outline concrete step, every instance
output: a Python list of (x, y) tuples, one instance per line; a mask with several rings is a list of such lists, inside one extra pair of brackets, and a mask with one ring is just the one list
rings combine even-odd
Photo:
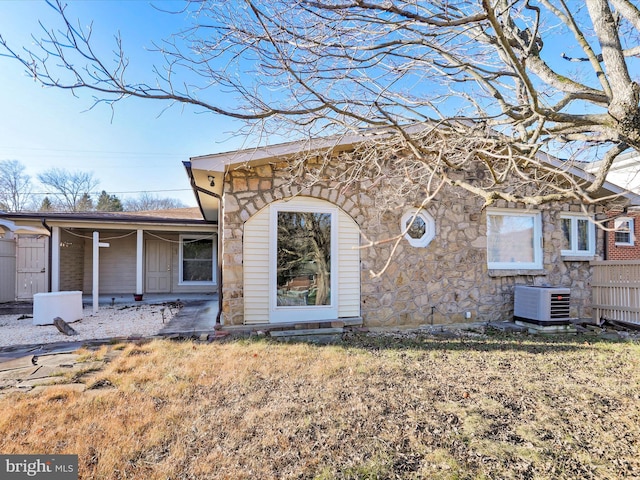
[(299, 336), (322, 335), (333, 335), (342, 334), (344, 330), (342, 327), (334, 327), (332, 328), (324, 328), (302, 329), (271, 331), (270, 334), (273, 337), (288, 337)]

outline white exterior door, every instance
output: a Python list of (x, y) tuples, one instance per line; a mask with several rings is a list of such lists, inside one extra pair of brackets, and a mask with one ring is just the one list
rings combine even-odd
[(337, 281), (339, 274), (337, 256), (337, 209), (327, 206), (321, 207), (285, 204), (271, 205), (270, 266), (270, 323), (328, 320), (338, 318), (338, 300)]
[(291, 322), (310, 322), (360, 316), (360, 234), (358, 226), (350, 216), (330, 202), (312, 197), (298, 197), (285, 201), (278, 201), (262, 209), (246, 221), (244, 226), (242, 267), (243, 272), (244, 323), (248, 325)]
[(47, 247), (48, 237), (37, 235), (18, 235), (16, 263), (17, 263), (17, 287), (16, 298), (19, 300), (31, 300), (34, 294), (47, 292), (48, 287), (47, 282), (47, 275), (48, 253)]
[(145, 284), (147, 293), (169, 293), (171, 290), (171, 248), (169, 243), (158, 240), (147, 240), (145, 247), (146, 280)]

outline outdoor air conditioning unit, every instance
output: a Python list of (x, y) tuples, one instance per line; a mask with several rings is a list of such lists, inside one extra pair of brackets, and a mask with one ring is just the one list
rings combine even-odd
[(568, 324), (570, 320), (570, 288), (535, 286), (516, 286), (514, 300), (514, 320), (522, 322), (545, 326), (562, 325)]

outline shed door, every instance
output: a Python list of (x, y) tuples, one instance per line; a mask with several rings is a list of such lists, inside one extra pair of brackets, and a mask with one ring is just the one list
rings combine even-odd
[(148, 293), (169, 293), (171, 290), (171, 247), (169, 243), (161, 240), (147, 240), (145, 257), (146, 261), (146, 286), (145, 291)]
[(47, 265), (48, 259), (46, 245), (47, 247), (48, 237), (37, 235), (19, 235), (17, 243), (17, 289), (16, 296), (18, 300), (31, 300), (34, 294), (47, 292)]

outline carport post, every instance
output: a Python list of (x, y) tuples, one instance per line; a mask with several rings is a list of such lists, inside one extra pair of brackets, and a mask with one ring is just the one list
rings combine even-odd
[(60, 227), (54, 226), (51, 233), (51, 259), (50, 274), (51, 281), (50, 290), (52, 292), (56, 292), (60, 291)]
[(92, 289), (93, 309), (93, 314), (98, 313), (99, 307), (99, 247), (109, 247), (109, 243), (99, 243), (99, 232), (95, 231), (93, 233), (93, 269), (92, 267), (93, 275)]
[(144, 231), (138, 228), (137, 233), (136, 263), (136, 289), (135, 293), (138, 295), (143, 295), (143, 245)]

